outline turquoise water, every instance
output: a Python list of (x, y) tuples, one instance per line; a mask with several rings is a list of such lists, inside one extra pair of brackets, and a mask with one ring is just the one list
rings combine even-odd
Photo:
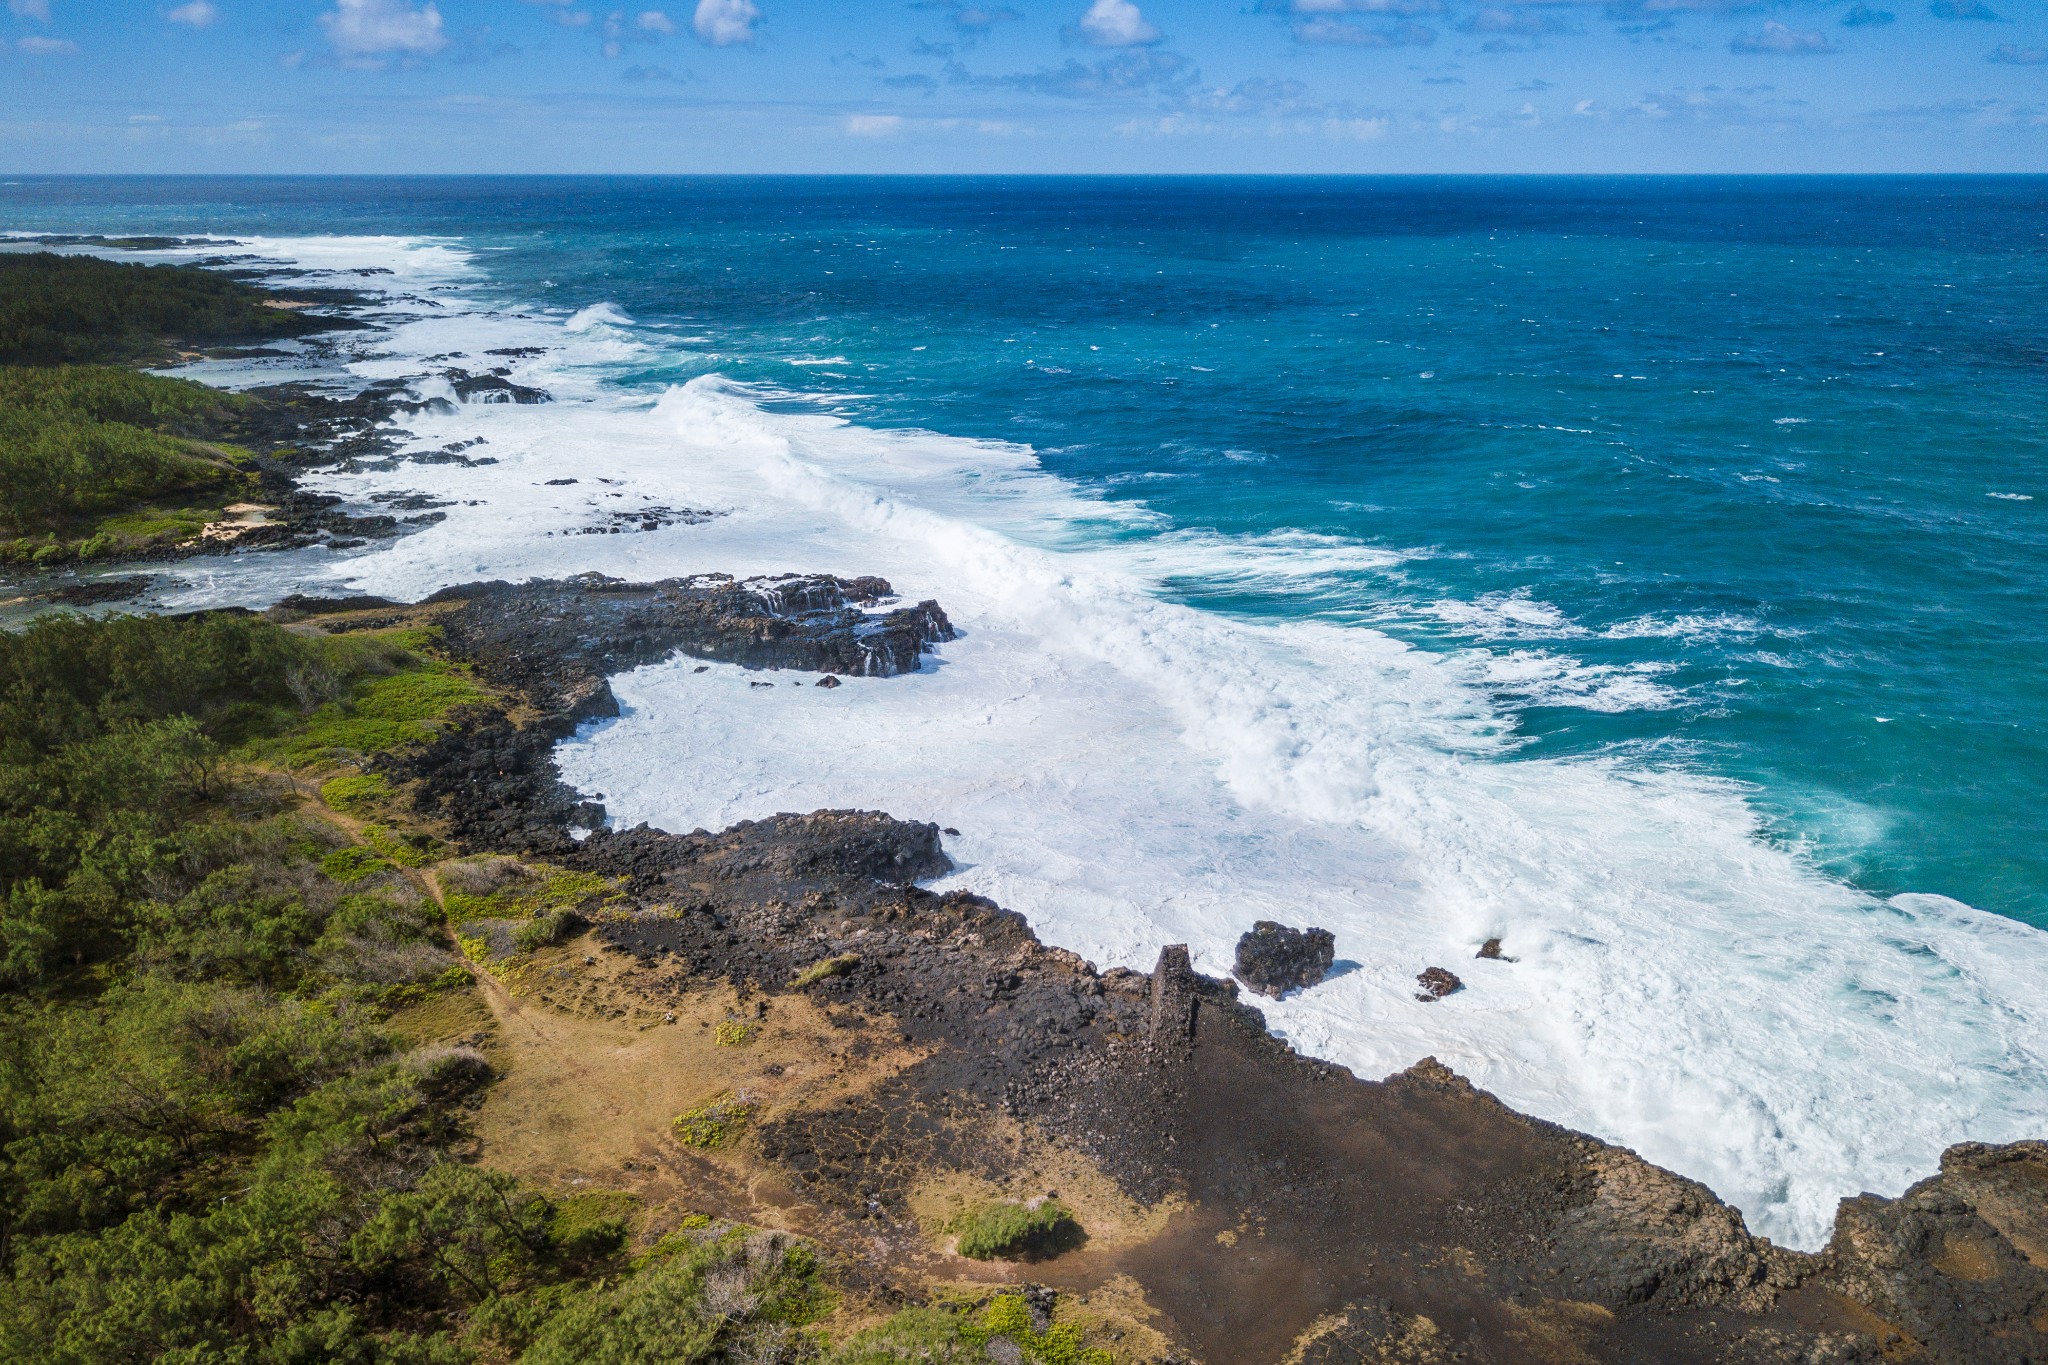
[(1929, 891), (2048, 926), (2048, 622), (2048, 179), (158, 181), (26, 180), (0, 186), (0, 229), (448, 236), (476, 252), (486, 293), (573, 308), (605, 300), (688, 341), (611, 379), (647, 389), (711, 371), (822, 397), (861, 423), (1027, 443), (1066, 480), (1162, 515), (1118, 535), (1314, 536), (1393, 551), (1385, 562), (1275, 578), (1220, 568), (1169, 582), (1185, 600), (1234, 615), (1365, 623), (1439, 651), (1474, 651), (1525, 756), (1616, 754), (1742, 781), (1771, 831), (1841, 878), (1874, 892)]

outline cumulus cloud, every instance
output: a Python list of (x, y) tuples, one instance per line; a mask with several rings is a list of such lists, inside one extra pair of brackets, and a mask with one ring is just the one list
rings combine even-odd
[(2000, 22), (2000, 16), (1979, 0), (1936, 0), (1930, 6), (1930, 11), (1936, 18), (1951, 21)]
[(1729, 44), (1730, 51), (1740, 54), (1813, 55), (1832, 54), (1841, 49), (1820, 30), (1799, 30), (1771, 20), (1758, 33), (1737, 35)]
[(330, 43), (344, 60), (358, 60), (392, 54), (423, 56), (439, 52), (448, 44), (439, 10), (431, 1), (416, 9), (404, 0), (336, 0), (336, 9), (319, 17)]
[(219, 19), (218, 8), (208, 0), (191, 0), (171, 10), (164, 16), (171, 22), (188, 26), (196, 29), (208, 27)]
[(645, 32), (663, 34), (674, 34), (677, 30), (676, 24), (665, 12), (658, 10), (648, 10), (640, 12), (635, 21), (638, 28)]
[(1293, 39), (1299, 44), (1369, 48), (1388, 48), (1410, 46), (1428, 46), (1438, 37), (1435, 31), (1425, 26), (1406, 22), (1382, 29), (1371, 29), (1337, 18), (1317, 18), (1298, 21), (1292, 28)]
[(70, 55), (78, 53), (80, 49), (76, 43), (71, 41), (32, 35), (17, 39), (15, 43), (16, 49), (25, 54), (39, 56)]
[(2031, 66), (2048, 64), (2048, 48), (2027, 48), (2011, 43), (2000, 45), (1988, 55), (1987, 60), (1996, 64)]
[(45, 23), (51, 22), (50, 0), (8, 0), (8, 7), (11, 13), (18, 17), (30, 19)]
[(1139, 7), (1130, 0), (1094, 0), (1068, 36), (1098, 47), (1122, 48), (1147, 46), (1158, 43), (1162, 37), (1160, 29), (1145, 20)]
[(1892, 12), (1874, 8), (1864, 4), (1855, 4), (1842, 18), (1843, 25), (1852, 27), (1885, 25), (1894, 22), (1896, 17)]
[(720, 47), (752, 44), (756, 36), (755, 29), (762, 13), (752, 0), (699, 0), (692, 23), (693, 29), (699, 40), (710, 46)]

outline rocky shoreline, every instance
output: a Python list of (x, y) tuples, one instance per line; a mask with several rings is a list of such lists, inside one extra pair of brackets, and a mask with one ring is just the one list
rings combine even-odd
[(758, 1160), (825, 1246), (869, 1262), (881, 1288), (918, 1256), (912, 1191), (941, 1172), (1006, 1184), (1025, 1157), (987, 1135), (1010, 1130), (1097, 1173), (1134, 1205), (1174, 1211), (1150, 1237), (1114, 1247), (1084, 1247), (1031, 1267), (1044, 1284), (1080, 1294), (1134, 1281), (1174, 1350), (1214, 1362), (1494, 1361), (2021, 1362), (2048, 1360), (2048, 1143), (1952, 1147), (1937, 1173), (1896, 1199), (1845, 1199), (1827, 1249), (1792, 1253), (1755, 1236), (1712, 1192), (1614, 1146), (1514, 1112), (1429, 1058), (1381, 1082), (1299, 1056), (1238, 999), (1238, 985), (1192, 973), (1185, 950), (1167, 947), (1151, 974), (1096, 968), (1038, 940), (1022, 917), (969, 893), (934, 894), (915, 885), (949, 868), (940, 829), (858, 810), (781, 815), (716, 833), (602, 829), (603, 810), (561, 782), (551, 749), (583, 719), (615, 713), (609, 675), (675, 653), (758, 668), (892, 675), (953, 633), (938, 603), (887, 609), (890, 585), (873, 578), (690, 579), (635, 585), (590, 575), (561, 581), (457, 587), (413, 607), (373, 599), (287, 600), (273, 614), (333, 631), (431, 619), (452, 655), (521, 703), (463, 710), (434, 742), (391, 764), (417, 808), (466, 852), (540, 855), (624, 887), (593, 933), (653, 1005), (717, 981), (764, 1013), (799, 996), (829, 1012), (851, 1056), (905, 1048), (917, 1059), (845, 1103), (775, 1116), (753, 1134)]

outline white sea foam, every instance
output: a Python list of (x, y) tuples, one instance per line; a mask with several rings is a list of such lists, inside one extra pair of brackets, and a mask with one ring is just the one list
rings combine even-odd
[[(1224, 971), (1237, 935), (1258, 917), (1329, 926), (1355, 969), (1265, 1008), (1270, 1022), (1303, 1049), (1377, 1077), (1432, 1053), (1518, 1107), (1622, 1142), (1717, 1189), (1769, 1234), (1801, 1247), (1821, 1243), (1840, 1195), (1898, 1189), (1931, 1171), (1944, 1144), (2048, 1131), (2048, 934), (1932, 896), (1873, 899), (1764, 842), (1740, 788), (1687, 773), (1613, 761), (1514, 760), (1498, 695), (1609, 710), (1667, 702), (1656, 674), (1588, 667), (1532, 648), (1436, 655), (1359, 626), (1240, 619), (1171, 601), (1167, 584), (1274, 585), (1398, 572), (1400, 554), (1303, 535), (1243, 541), (1161, 528), (1145, 509), (1098, 499), (1047, 474), (1024, 446), (868, 429), (711, 377), (648, 401), (603, 389), (606, 368), (667, 342), (616, 317), (497, 318), (455, 298), (407, 317), (352, 364), (362, 378), (429, 369), (418, 357), (518, 345), (550, 347), (516, 373), (567, 400), (541, 407), (487, 406), (407, 419), (422, 448), (480, 435), (496, 466), (413, 465), (323, 479), (346, 498), (412, 488), (455, 500), (444, 522), (367, 554), (299, 556), (290, 572), (406, 597), (466, 579), (600, 571), (644, 579), (706, 570), (882, 572), (908, 597), (940, 597), (963, 633), (918, 674), (841, 686), (754, 688), (740, 669), (667, 662), (616, 679), (625, 712), (562, 746), (569, 779), (606, 795), (615, 818), (681, 829), (824, 805), (872, 807), (959, 827), (952, 878), (1028, 914), (1042, 936), (1106, 964), (1148, 966), (1162, 943), (1186, 941), (1203, 969)], [(641, 499), (723, 512), (707, 523), (611, 537), (549, 535)], [(1571, 634), (1561, 612), (1511, 598), (1484, 608), (1524, 629)], [(1430, 964), (1454, 968), (1470, 988), (1434, 1005), (1414, 1000), (1413, 976)], [(248, 589), (230, 578), (187, 590), (193, 603)], [(1472, 959), (1496, 935), (1517, 962)], [(468, 263), (440, 257), (433, 267), (458, 280)]]

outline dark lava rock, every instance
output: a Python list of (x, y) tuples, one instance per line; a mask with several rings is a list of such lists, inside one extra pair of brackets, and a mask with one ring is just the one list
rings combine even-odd
[(606, 676), (681, 652), (752, 668), (783, 668), (861, 676), (888, 676), (917, 670), (920, 654), (955, 634), (943, 610), (933, 600), (885, 612), (866, 609), (894, 594), (886, 579), (791, 575), (744, 580), (716, 574), (639, 585), (589, 573), (565, 580), (472, 585), (436, 594), (430, 601), (460, 600), (463, 606), (442, 619), (448, 644), (491, 681), (528, 691), (545, 709), (578, 719), (617, 714)]
[(818, 680), (815, 686), (822, 688), (836, 688), (842, 685), (841, 680), (834, 675), (828, 674)]
[(1441, 967), (1429, 967), (1415, 978), (1421, 988), (1417, 993), (1417, 999), (1426, 1002), (1439, 1000), (1462, 989), (1464, 984), (1456, 975)]
[(461, 371), (450, 371), (448, 376), (459, 399), (465, 403), (505, 403), (531, 405), (551, 402), (551, 396), (542, 390), (516, 384), (498, 375), (470, 376)]
[(51, 601), (72, 607), (131, 600), (145, 593), (153, 580), (147, 576), (129, 576), (94, 580), (68, 585), (49, 592), (46, 597)]
[(1236, 948), (1235, 976), (1255, 992), (1279, 999), (1288, 989), (1309, 988), (1323, 981), (1334, 961), (1334, 935), (1321, 928), (1296, 929), (1263, 919), (1240, 938)]

